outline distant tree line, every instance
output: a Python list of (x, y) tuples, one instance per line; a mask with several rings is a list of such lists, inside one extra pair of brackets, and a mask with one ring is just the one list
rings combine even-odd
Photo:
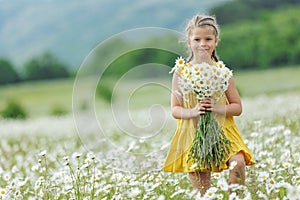
[[(300, 8), (300, 0), (266, 0), (262, 1), (258, 0), (234, 0), (212, 9), (210, 13), (216, 15), (218, 20), (221, 24), (221, 41), (217, 48), (217, 51), (223, 61), (233, 69), (262, 69), (264, 68), (300, 64), (300, 22), (299, 18)], [(123, 55), (117, 55), (120, 49), (131, 49), (127, 47), (133, 44), (128, 41), (120, 39), (109, 42), (105, 48), (96, 49), (94, 58), (89, 64), (91, 65), (89, 74), (99, 74), (100, 70), (103, 70), (103, 76), (119, 78), (128, 71), (137, 66), (149, 63), (157, 63), (171, 67), (174, 65), (174, 61), (178, 54), (158, 49), (145, 48), (134, 50)], [(61, 78), (72, 76), (67, 66), (51, 53), (47, 52), (39, 56), (37, 56), (27, 61), (21, 71), (16, 70), (9, 60), (4, 59), (0, 59), (0, 84), (15, 83), (22, 81), (26, 81)], [(167, 35), (163, 37), (154, 37), (142, 42), (146, 44), (159, 44), (166, 49), (173, 49), (177, 52), (182, 49), (180, 56), (186, 56), (187, 49), (182, 48), (174, 36)], [(134, 74), (138, 77), (149, 77), (165, 76), (169, 75), (152, 69), (143, 68), (144, 70)], [(107, 63), (104, 62), (108, 58), (113, 58), (113, 63)]]
[(20, 81), (20, 77), (13, 66), (9, 60), (4, 59), (0, 59), (0, 84), (2, 84), (15, 83)]
[(300, 0), (231, 0), (233, 1), (228, 1), (220, 4), (210, 9), (209, 13), (217, 16), (218, 23), (222, 25), (225, 24), (230, 24), (242, 21), (243, 20), (252, 20), (259, 19), (260, 17), (260, 12), (263, 11), (269, 10), (269, 11), (284, 7), (285, 6), (298, 5), (300, 4)]
[[(217, 48), (218, 55), (230, 68), (242, 70), (245, 69), (261, 69), (277, 67), (292, 66), (298, 66), (300, 63), (300, 42), (299, 38), (300, 32), (300, 19), (299, 21), (300, 6), (295, 6), (291, 7), (284, 7), (277, 10), (260, 12), (258, 19), (246, 20), (237, 23), (221, 25), (221, 31), (220, 42)], [(175, 59), (178, 55), (155, 49), (143, 49), (130, 52), (119, 57), (107, 67), (102, 65), (101, 57), (108, 56), (106, 51), (113, 52), (115, 48), (122, 48), (122, 46), (131, 45), (123, 41), (116, 44), (111, 44), (110, 47), (105, 48), (106, 52), (97, 52), (96, 68), (105, 68), (103, 75), (116, 76), (121, 76), (132, 68), (145, 63), (154, 62), (163, 64), (172, 67)], [(143, 72), (144, 77), (159, 76), (163, 76), (166, 74), (160, 74), (150, 69), (145, 68)], [(155, 43), (166, 43), (163, 45), (169, 45), (166, 38), (161, 38)], [(181, 55), (186, 56), (186, 53)], [(120, 46), (117, 44), (123, 44)]]
[(221, 41), (218, 47), (218, 52), (222, 59), (231, 65), (234, 69), (259, 69), (271, 67), (271, 68), (289, 65), (296, 65), (300, 64), (300, 42), (299, 38), (300, 32), (300, 19), (299, 21), (300, 6), (293, 7), (285, 8), (275, 11), (269, 11), (261, 12), (259, 19), (242, 21), (238, 23), (222, 25), (221, 30)]
[[(178, 36), (171, 35), (167, 35), (156, 37), (151, 37), (144, 40), (139, 41), (139, 45), (125, 40), (121, 38), (111, 41), (107, 44), (101, 48), (95, 49), (94, 54), (92, 59), (89, 59), (89, 64), (88, 68), (92, 70), (88, 74), (101, 74), (105, 77), (113, 77), (117, 79), (129, 71), (134, 69), (145, 64), (149, 64), (150, 66), (143, 67), (142, 66), (143, 70), (135, 70), (134, 73), (129, 73), (137, 78), (150, 77), (158, 77), (165, 76), (165, 74), (162, 74), (161, 67), (156, 67), (159, 65), (165, 66), (167, 76), (168, 75), (169, 67), (173, 66), (176, 58), (180, 55), (182, 56), (186, 50), (183, 46), (178, 40)], [(106, 63), (109, 59), (110, 63)], [(158, 45), (152, 45), (154, 44), (160, 44)], [(157, 70), (155, 69), (160, 68)]]
[(47, 52), (43, 54), (32, 58), (25, 63), (22, 71), (18, 72), (11, 62), (7, 59), (3, 58), (0, 58), (0, 84), (6, 84), (15, 83), (23, 81), (41, 80), (48, 79), (52, 79), (68, 77), (70, 76), (70, 72), (67, 65), (62, 62), (51, 53)]

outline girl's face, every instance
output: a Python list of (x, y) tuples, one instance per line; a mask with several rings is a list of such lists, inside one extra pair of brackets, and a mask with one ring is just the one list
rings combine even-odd
[(215, 34), (214, 31), (213, 27), (207, 26), (203, 26), (205, 27), (197, 27), (192, 30), (188, 40), (188, 45), (196, 59), (203, 56), (203, 53), (207, 53), (211, 58), (211, 56), (214, 50), (218, 43), (218, 39)]

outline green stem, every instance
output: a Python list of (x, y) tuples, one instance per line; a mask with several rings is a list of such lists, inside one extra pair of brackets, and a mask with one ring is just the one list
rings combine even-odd
[(198, 167), (204, 167), (210, 170), (215, 166), (215, 167), (219, 168), (226, 158), (228, 154), (228, 145), (230, 145), (230, 141), (226, 137), (223, 131), (219, 125), (215, 118), (211, 112), (206, 112), (206, 114), (200, 115), (192, 145), (187, 161), (187, 162), (191, 159), (194, 163), (198, 163)]

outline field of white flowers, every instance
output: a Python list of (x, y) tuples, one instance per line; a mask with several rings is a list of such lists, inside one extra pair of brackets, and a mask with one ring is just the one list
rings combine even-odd
[[(149, 130), (142, 134), (128, 135), (126, 131), (121, 131), (119, 126), (114, 126), (111, 118), (106, 115), (99, 116), (103, 132), (99, 131), (99, 125), (90, 123), (88, 118), (89, 114), (83, 113), (86, 127), (85, 132), (77, 128), (72, 115), (57, 117), (43, 117), (24, 120), (7, 120), (1, 119), (0, 128), (1, 135), (0, 148), (1, 155), (0, 170), (0, 199), (127, 199), (151, 199), (155, 200), (174, 199), (194, 199), (197, 194), (191, 187), (187, 174), (179, 173), (175, 174), (162, 172), (160, 169), (163, 163), (176, 123), (170, 116), (169, 108), (165, 108), (164, 123), (157, 126), (163, 127), (154, 135), (150, 134), (152, 129), (156, 129), (155, 125), (149, 126)], [(277, 95), (243, 98), (244, 113), (235, 119), (244, 139), (254, 154), (257, 164), (246, 169), (246, 185), (240, 188), (242, 194), (238, 197), (231, 196), (232, 199), (300, 199), (300, 105), (300, 94), (291, 92)], [(214, 173), (212, 177), (213, 181), (212, 187), (206, 194), (205, 199), (227, 199), (227, 184), (228, 170), (221, 173)], [(140, 110), (132, 111), (131, 116), (132, 121), (144, 120), (148, 121), (151, 117), (159, 117), (153, 108), (149, 116), (149, 110)], [(142, 124), (139, 130), (143, 130)], [(122, 124), (121, 128), (125, 128)]]

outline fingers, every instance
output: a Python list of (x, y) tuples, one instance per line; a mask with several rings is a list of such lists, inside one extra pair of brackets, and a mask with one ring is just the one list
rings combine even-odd
[(195, 108), (194, 109), (197, 113), (198, 115), (205, 114), (207, 112), (212, 112), (214, 109), (215, 103), (213, 99), (211, 98), (207, 98), (197, 104)]
[(200, 115), (205, 113), (206, 108), (200, 103), (198, 103), (196, 107), (198, 114), (200, 114)]
[(215, 104), (214, 100), (210, 98), (207, 98), (203, 100), (204, 101), (199, 102), (199, 107), (198, 105), (199, 111), (204, 111), (205, 114), (205, 111), (213, 111), (214, 106)]
[(201, 114), (199, 115), (204, 114), (205, 114), (206, 111), (208, 111), (207, 105), (205, 103), (201, 102), (197, 105), (198, 114)]
[(211, 98), (206, 98), (201, 101), (202, 102), (214, 104), (216, 102)]

